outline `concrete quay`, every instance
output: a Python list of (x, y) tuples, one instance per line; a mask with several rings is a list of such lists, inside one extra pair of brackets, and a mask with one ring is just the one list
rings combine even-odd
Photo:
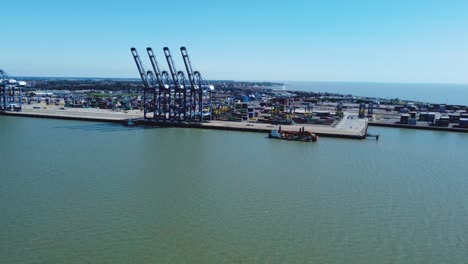
[[(293, 131), (297, 131), (301, 128), (316, 134), (322, 137), (336, 137), (341, 138), (364, 139), (366, 136), (368, 124), (366, 120), (360, 119), (347, 119), (346, 116), (335, 126), (305, 124), (285, 125), (281, 125), (281, 129)], [(274, 129), (278, 129), (280, 125), (275, 125), (260, 123), (230, 122), (226, 121), (210, 121), (212, 122), (200, 124), (205, 128), (223, 129), (245, 131), (266, 132), (266, 133)]]
[[(252, 132), (267, 133), (275, 129), (279, 129), (280, 125), (275, 125), (260, 123), (237, 122), (221, 121), (212, 121), (205, 123), (192, 123), (182, 122), (166, 123), (144, 120), (140, 119), (135, 121), (137, 124), (146, 125), (150, 125), (168, 127), (179, 127), (194, 128), (207, 129), (226, 130), (235, 131)], [(285, 125), (281, 125), (282, 130), (298, 131), (302, 128), (315, 134), (321, 137), (349, 138), (352, 139), (363, 139), (366, 137), (367, 127), (367, 122), (361, 122), (353, 128), (323, 126), (306, 124)]]
[(370, 121), (367, 126), (382, 127), (398, 128), (409, 129), (425, 130), (438, 131), (451, 132), (468, 133), (468, 129), (464, 128), (450, 127), (441, 127), (425, 125), (419, 125), (399, 124), (395, 122)]
[(121, 123), (129, 119), (134, 119), (143, 118), (143, 113), (138, 110), (131, 110), (126, 113), (121, 111), (114, 111), (102, 109), (86, 108), (67, 108), (62, 110), (57, 106), (53, 106), (41, 107), (36, 109), (26, 104), (21, 112), (7, 112), (3, 113), (4, 115), (17, 116), (24, 116), (28, 117), (62, 119), (87, 121), (106, 122)]
[[(210, 129), (240, 131), (266, 133), (274, 129), (278, 129), (279, 125), (273, 125), (264, 123), (248, 122), (212, 121), (204, 123), (174, 122), (168, 122), (164, 123), (143, 119), (143, 113), (138, 110), (134, 110), (126, 112), (116, 111), (101, 109), (75, 108), (60, 109), (61, 108), (53, 106), (45, 108), (37, 109), (25, 107), (22, 112), (5, 112), (4, 115), (24, 117), (49, 118), (100, 122), (124, 123), (131, 118), (137, 125), (146, 125), (168, 127), (180, 127)], [(367, 120), (363, 119), (358, 119), (356, 115), (350, 114), (345, 114), (345, 117), (334, 126), (322, 125), (301, 124), (289, 125), (281, 125), (282, 130), (299, 131), (300, 127), (322, 137), (335, 137), (340, 138), (365, 139), (368, 126)]]

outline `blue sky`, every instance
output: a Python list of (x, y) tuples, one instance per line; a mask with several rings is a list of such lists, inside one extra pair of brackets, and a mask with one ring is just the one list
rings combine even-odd
[[(468, 0), (439, 1), (433, 0), (393, 1), (298, 1), (294, 0), (284, 1), (183, 1), (84, 1), (43, 1), (4, 1), (1, 6), (0, 67), (13, 75), (32, 76), (113, 77), (139, 77), (129, 50), (133, 45), (143, 54), (147, 46), (152, 46), (163, 68), (167, 68), (161, 55), (163, 46), (170, 47), (179, 69), (183, 67), (178, 47), (187, 46), (193, 65), (209, 79), (256, 80), (349, 81), (388, 82), (468, 83)], [(149, 63), (144, 55), (144, 61), (148, 69)]]

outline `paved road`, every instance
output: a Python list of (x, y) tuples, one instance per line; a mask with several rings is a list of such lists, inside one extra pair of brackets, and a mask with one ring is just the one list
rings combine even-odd
[[(21, 113), (28, 114), (40, 115), (75, 117), (81, 118), (113, 120), (122, 120), (138, 118), (143, 118), (143, 113), (138, 110), (131, 110), (126, 113), (121, 111), (114, 111), (105, 109), (83, 108), (65, 108), (65, 110), (61, 110), (59, 106), (43, 106), (39, 109), (34, 109), (33, 106), (25, 105)], [(34, 106), (37, 107), (37, 105)]]
[(357, 114), (351, 113), (345, 113), (344, 117), (335, 127), (335, 128), (340, 129), (360, 130), (361, 130), (365, 127), (367, 123), (366, 119), (359, 119)]

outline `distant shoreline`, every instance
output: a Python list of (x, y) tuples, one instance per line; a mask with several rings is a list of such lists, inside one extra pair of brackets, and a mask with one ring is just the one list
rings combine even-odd
[[(395, 99), (399, 99), (410, 102), (418, 102), (432, 104), (439, 104), (463, 106), (468, 106), (468, 84), (442, 83), (398, 83), (371, 82), (313, 81), (246, 81), (224, 80), (210, 80), (209, 82), (217, 86), (226, 84), (236, 86), (258, 86), (276, 91), (305, 92), (324, 94), (351, 95), (354, 97), (374, 99), (380, 101)], [(36, 89), (59, 90), (73, 90), (75, 86), (81, 82), (87, 86), (82, 86), (83, 89), (110, 90), (114, 90), (123, 88), (134, 89), (143, 87), (140, 79), (134, 78), (69, 77), (28, 77), (25, 76), (17, 78), (41, 83), (45, 87), (39, 86), (35, 87)], [(112, 86), (111, 82), (117, 83), (117, 86)]]
[(425, 130), (438, 131), (451, 132), (455, 132), (468, 133), (468, 129), (458, 128), (445, 127), (425, 126), (410, 125), (402, 124), (395, 124), (387, 123), (373, 122), (369, 121), (368, 125), (374, 127), (380, 127), (399, 128), (406, 129)]

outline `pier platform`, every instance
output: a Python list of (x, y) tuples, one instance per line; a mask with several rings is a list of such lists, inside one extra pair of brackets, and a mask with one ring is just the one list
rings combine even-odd
[[(136, 110), (125, 112), (102, 109), (68, 108), (63, 110), (57, 107), (52, 107), (37, 109), (25, 107), (22, 112), (5, 112), (4, 115), (43, 118), (49, 118), (75, 120), (87, 121), (104, 122), (123, 123), (127, 120), (131, 119), (138, 125), (146, 125), (170, 127), (180, 127), (210, 129), (239, 131), (267, 133), (273, 129), (278, 129), (280, 125), (274, 125), (263, 123), (249, 122), (212, 121), (205, 123), (174, 122), (166, 123), (144, 120), (142, 111)], [(286, 130), (297, 131), (302, 128), (323, 137), (333, 137), (342, 138), (361, 139), (365, 138), (367, 132), (368, 124), (367, 120), (358, 118), (350, 114), (346, 114), (345, 117), (334, 126), (305, 124), (285, 125), (281, 125), (282, 129)]]

